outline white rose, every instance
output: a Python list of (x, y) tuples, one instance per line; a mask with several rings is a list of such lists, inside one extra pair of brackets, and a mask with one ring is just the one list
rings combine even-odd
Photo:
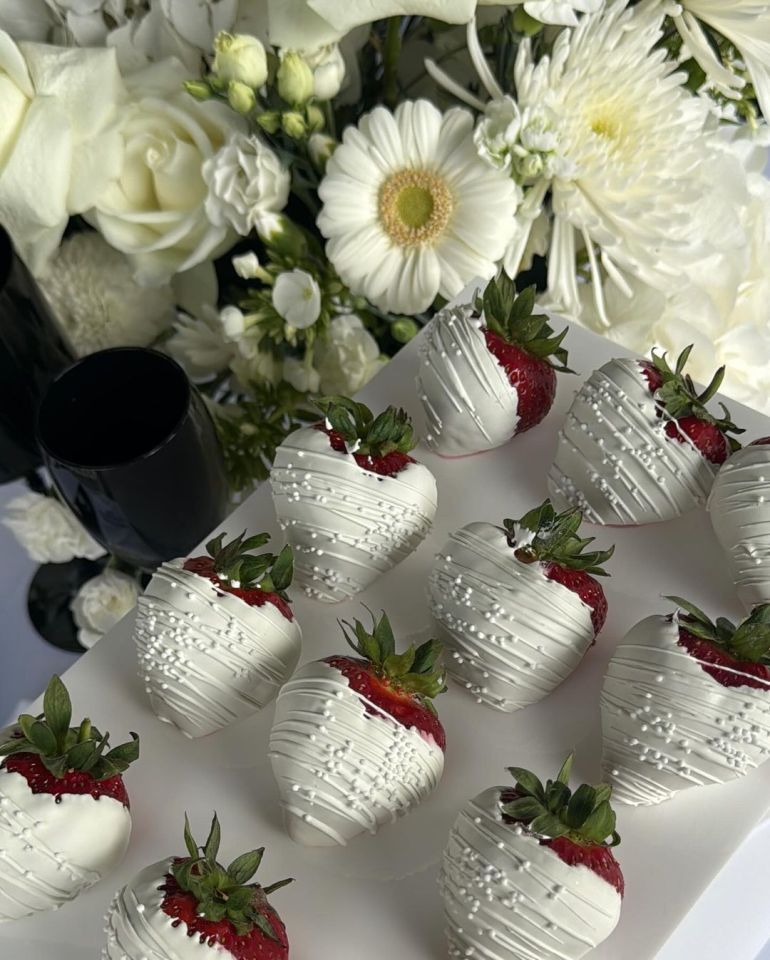
[(284, 360), (283, 367), (283, 379), (289, 383), (296, 390), (302, 393), (315, 393), (319, 391), (320, 377), (318, 372), (312, 365), (308, 365), (305, 361), (293, 357), (289, 357)]
[(174, 326), (175, 333), (166, 344), (167, 352), (182, 365), (191, 377), (202, 378), (218, 373), (227, 368), (236, 355), (236, 349), (233, 343), (225, 338), (218, 311), (210, 305), (205, 305), (198, 310), (199, 316), (180, 314)]
[(252, 88), (258, 88), (264, 85), (268, 76), (267, 60), (265, 47), (256, 37), (240, 34), (233, 35), (224, 31), (218, 34), (214, 42), (215, 56), (213, 66), (213, 72), (224, 81), (235, 81), (243, 83)]
[(131, 257), (138, 282), (153, 286), (166, 282), (171, 275), (184, 271), (220, 253), (233, 238), (224, 222), (213, 224), (206, 215), (205, 202), (208, 192), (202, 173), (203, 164), (214, 155), (243, 122), (223, 104), (215, 101), (199, 102), (190, 97), (181, 87), (188, 74), (180, 62), (167, 60), (132, 75), (128, 81), (132, 101), (121, 113), (118, 129), (125, 145), (123, 164), (97, 199), (91, 219), (110, 244)]
[(68, 508), (57, 499), (37, 493), (29, 492), (13, 499), (7, 505), (6, 514), (2, 522), (9, 527), (32, 559), (38, 563), (65, 563), (77, 558), (97, 559), (105, 554), (105, 550), (87, 532)]
[(150, 289), (138, 286), (133, 277), (133, 270), (126, 256), (107, 244), (100, 234), (91, 231), (73, 235), (64, 242), (38, 280), (53, 308), (58, 321), (78, 355), (82, 356), (99, 350), (117, 346), (148, 346), (175, 320), (174, 293), (169, 285)]
[(304, 51), (300, 54), (313, 72), (313, 94), (318, 100), (325, 101), (333, 99), (339, 92), (345, 77), (345, 62), (338, 44), (327, 44), (312, 51)]
[(354, 315), (341, 315), (332, 320), (325, 339), (317, 344), (315, 350), (315, 365), (320, 375), (320, 386), (322, 394), (351, 396), (361, 389), (387, 362), (388, 358), (381, 355), (377, 342), (364, 326), (360, 318)]
[(272, 303), (279, 315), (291, 326), (297, 329), (307, 329), (317, 321), (321, 310), (321, 291), (316, 281), (308, 272), (298, 269), (281, 273), (276, 279), (272, 293)]
[(118, 104), (125, 94), (113, 50), (62, 49), (26, 42), (17, 45), (6, 32), (0, 32), (0, 221), (8, 229), (21, 255), (35, 273), (40, 270), (58, 246), (70, 215), (87, 210), (121, 163), (122, 143), (114, 127)]
[(224, 228), (232, 227), (240, 236), (245, 236), (255, 227), (259, 227), (268, 214), (275, 214), (284, 208), (288, 199), (290, 187), (290, 175), (277, 156), (256, 134), (247, 135), (236, 132), (221, 149), (203, 164), (202, 174), (209, 191), (204, 202), (206, 214), (212, 224)]
[(90, 648), (134, 607), (139, 594), (138, 584), (133, 578), (119, 571), (107, 569), (100, 574), (86, 581), (81, 587), (70, 606), (75, 623), (78, 628), (78, 640), (83, 647)]

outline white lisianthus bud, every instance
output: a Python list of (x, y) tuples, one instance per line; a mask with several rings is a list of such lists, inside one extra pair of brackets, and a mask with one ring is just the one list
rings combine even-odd
[(345, 77), (345, 64), (338, 43), (323, 46), (311, 52), (304, 51), (301, 55), (312, 71), (313, 77), (313, 94), (318, 100), (325, 101), (333, 99), (339, 92)]
[(308, 144), (308, 148), (311, 159), (314, 165), (322, 172), (325, 168), (327, 162), (338, 145), (337, 141), (332, 137), (326, 134), (320, 133), (313, 133), (309, 139)]
[(231, 81), (228, 85), (227, 95), (230, 106), (237, 112), (244, 115), (249, 114), (256, 104), (256, 97), (253, 89), (240, 81)]
[(283, 100), (294, 106), (302, 106), (314, 93), (314, 80), (313, 73), (310, 67), (300, 54), (294, 51), (286, 51), (281, 54), (282, 59), (277, 74), (277, 81), (278, 91)]
[(325, 122), (325, 118), (322, 110), (316, 105), (312, 103), (306, 107), (306, 116), (308, 128), (312, 132), (317, 132), (323, 129)]
[(269, 134), (273, 134), (277, 132), (281, 125), (281, 114), (276, 111), (265, 111), (257, 116), (257, 122), (264, 131)]
[(278, 314), (294, 329), (307, 329), (317, 321), (321, 311), (321, 292), (316, 280), (308, 272), (298, 269), (281, 273), (275, 282), (272, 294), (272, 303)]
[(307, 125), (304, 117), (298, 111), (287, 111), (282, 116), (282, 126), (285, 133), (293, 139), (301, 139), (307, 134)]
[(214, 42), (215, 55), (213, 67), (213, 72), (223, 80), (240, 82), (252, 88), (264, 86), (268, 76), (267, 56), (264, 46), (256, 37), (242, 34), (233, 35), (223, 31), (218, 34)]
[(206, 81), (184, 81), (184, 87), (187, 92), (197, 100), (202, 101), (210, 99), (213, 95), (211, 88)]
[(254, 279), (258, 277), (261, 269), (257, 255), (252, 250), (244, 254), (235, 256), (231, 260), (235, 273), (242, 279)]

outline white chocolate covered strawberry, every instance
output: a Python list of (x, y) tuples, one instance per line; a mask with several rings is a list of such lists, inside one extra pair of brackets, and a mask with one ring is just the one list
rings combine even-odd
[(728, 781), (746, 775), (770, 756), (770, 605), (760, 606), (737, 628), (724, 617), (712, 623), (702, 611), (682, 598), (670, 597), (681, 609), (675, 616), (650, 616), (636, 625), (622, 640), (608, 666), (601, 697), (604, 773), (618, 801), (636, 805), (648, 805), (664, 801), (683, 789)]
[(226, 545), (222, 534), (207, 544), (208, 555), (165, 563), (155, 573), (138, 605), (135, 633), (140, 672), (153, 709), (160, 719), (174, 724), (188, 737), (203, 737), (253, 714), (272, 701), (295, 668), (301, 652), (301, 631), (285, 592), (292, 580), (293, 561), (291, 547), (284, 547), (278, 556), (251, 552), (269, 541), (268, 533), (245, 538), (243, 533)]
[(734, 454), (720, 467), (707, 504), (713, 528), (726, 556), (730, 573), (740, 599), (748, 610), (757, 604), (770, 602), (770, 438), (761, 438)]
[(615, 830), (615, 815), (610, 805), (611, 788), (604, 784), (593, 786), (582, 784), (573, 794), (568, 785), (572, 757), (568, 758), (554, 781), (543, 783), (532, 773), (521, 768), (509, 768), (516, 781), (515, 787), (491, 787), (465, 805), (453, 827), (444, 854), (439, 883), (443, 898), (450, 958), (483, 958), (487, 960), (579, 960), (609, 936), (619, 920), (624, 889), (623, 875), (611, 849), (621, 841)]
[(477, 297), (474, 304), (444, 309), (435, 316), (427, 328), (420, 346), (420, 368), (417, 380), (418, 394), (425, 410), (428, 426), (426, 441), (433, 450), (444, 456), (461, 456), (491, 449), (538, 424), (546, 415), (553, 404), (556, 388), (556, 371), (570, 372), (566, 366), (567, 352), (561, 345), (567, 331), (555, 336), (546, 316), (532, 313), (535, 305), (535, 288), (531, 287), (517, 295), (513, 281), (504, 274), (488, 283), (482, 297)]
[(717, 371), (710, 385), (700, 394), (684, 369), (691, 350), (686, 347), (672, 370), (665, 357), (653, 353), (650, 361), (628, 358), (612, 360), (594, 372), (576, 394), (559, 435), (557, 453), (549, 474), (549, 487), (554, 504), (561, 509), (568, 505), (581, 507), (587, 521), (600, 524), (633, 525), (668, 520), (705, 503), (718, 468), (739, 445), (731, 434), (742, 433), (731, 421), (726, 408), (722, 420), (711, 415), (705, 405), (716, 394), (724, 375), (724, 367)]
[(404, 411), (389, 407), (375, 418), (365, 405), (339, 396), (318, 401), (326, 416), (325, 422), (295, 431), (278, 448), (270, 477), (277, 517), (294, 551), (296, 579), (310, 597), (331, 603), (355, 596), (414, 551), (430, 531), (437, 507), (436, 480), (427, 468), (408, 455), (415, 444), (410, 418)]
[(352, 626), (353, 640), (343, 624), (344, 634), (357, 656), (334, 656), (304, 665), (282, 689), (277, 702), (270, 742), (270, 758), (280, 794), (288, 833), (298, 842), (313, 846), (343, 844), (363, 832), (374, 833), (383, 824), (405, 814), (435, 788), (443, 774), (445, 735), (431, 699), (445, 689), (443, 672), (435, 666), (442, 645), (434, 639), (396, 654), (394, 635), (384, 612), (368, 631), (358, 620)]
[(548, 500), (517, 521), (506, 519), (501, 527), (485, 522), (471, 523), (454, 533), (438, 555), (428, 583), (431, 612), (448, 652), (448, 674), (465, 687), (479, 702), (509, 713), (542, 699), (573, 672), (603, 626), (607, 613), (607, 600), (596, 576), (606, 576), (602, 566), (615, 550), (583, 552), (594, 538), (579, 538), (581, 511), (574, 508), (558, 515)]
[(130, 742), (109, 749), (108, 734), (102, 735), (87, 719), (71, 729), (71, 702), (63, 682), (54, 675), (46, 690), (42, 716), (21, 715), (0, 748), (0, 852), (0, 923), (60, 907), (106, 875), (122, 860), (132, 831), (129, 801), (121, 775), (139, 754), (139, 741), (134, 733)]

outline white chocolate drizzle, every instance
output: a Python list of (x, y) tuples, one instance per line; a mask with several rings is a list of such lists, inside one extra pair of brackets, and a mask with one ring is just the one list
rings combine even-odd
[(770, 444), (748, 445), (734, 454), (720, 467), (708, 503), (708, 508), (714, 530), (725, 552), (738, 595), (747, 608), (770, 602)]
[[(444, 754), (433, 738), (399, 723), (387, 713), (352, 690), (344, 673), (321, 660), (304, 665), (282, 689), (277, 700), (269, 754), (282, 802), (288, 833), (297, 842), (315, 846), (343, 844), (362, 832), (375, 833), (381, 825), (407, 813), (436, 787), (443, 773)], [(365, 703), (375, 712), (367, 715)]]
[(410, 463), (395, 476), (381, 476), (361, 468), (350, 453), (338, 452), (331, 448), (328, 435), (312, 426), (295, 431), (278, 448), (270, 479), (278, 519), (295, 554), (295, 580), (310, 598), (336, 603), (356, 595), (414, 551), (430, 531), (437, 507), (436, 479), (423, 464)]
[(231, 952), (220, 945), (213, 947), (201, 942), (198, 935), (189, 936), (187, 926), (183, 921), (174, 926), (175, 918), (161, 910), (165, 892), (159, 889), (164, 884), (166, 875), (172, 871), (173, 859), (169, 858), (145, 868), (114, 896), (106, 922), (107, 942), (102, 951), (102, 960), (199, 960), (210, 957), (223, 958), (232, 957)]
[(570, 866), (519, 824), (505, 824), (500, 809), (501, 787), (491, 787), (465, 805), (451, 831), (439, 879), (444, 906), (450, 957), (479, 960), (578, 960), (608, 937), (619, 920), (622, 898), (614, 886), (584, 865)]
[(445, 456), (461, 456), (491, 449), (505, 443), (515, 435), (518, 423), (518, 394), (504, 370), (487, 346), (483, 330), (483, 322), (470, 305), (442, 309), (428, 325), (420, 344), (420, 367), (417, 379), (417, 391), (424, 408), (428, 425), (425, 441), (435, 452)]
[(291, 676), (301, 654), (301, 631), (296, 619), (290, 621), (270, 602), (252, 607), (239, 597), (222, 591), (209, 579), (184, 569), (184, 560), (173, 560), (157, 569), (143, 596), (139, 598), (135, 634), (140, 674), (156, 715), (162, 720), (173, 723), (188, 737), (203, 737), (255, 713), (274, 699), (281, 685)]
[(429, 596), (432, 614), (448, 650), (447, 665), (449, 674), (480, 702), (509, 713), (542, 699), (572, 673), (594, 639), (590, 607), (565, 585), (547, 578), (540, 563), (526, 564), (516, 558), (502, 527), (476, 521), (455, 532), (438, 555), (429, 580)]
[(704, 457), (690, 439), (682, 432), (682, 442), (665, 434), (666, 424), (672, 420), (665, 412), (659, 417), (639, 360), (615, 359), (594, 371), (576, 394), (559, 434), (556, 457), (549, 474), (549, 487), (554, 505), (559, 509), (577, 505), (583, 510), (585, 521), (603, 524), (630, 525), (668, 520), (705, 503), (717, 468)]
[(766, 760), (770, 749), (770, 691), (748, 686), (726, 687), (709, 675), (678, 641), (678, 625), (665, 616), (652, 616), (635, 625), (621, 642), (608, 666), (601, 696), (603, 739), (603, 770), (606, 781), (613, 785), (613, 800), (638, 806), (665, 801), (684, 788), (723, 782), (743, 776)]
[(0, 769), (0, 923), (28, 916), (38, 912), (57, 909), (100, 880), (122, 860), (128, 845), (131, 829), (131, 818), (128, 810), (119, 800), (106, 796), (95, 799), (88, 795), (63, 794), (59, 800), (49, 793), (33, 793), (23, 774)]

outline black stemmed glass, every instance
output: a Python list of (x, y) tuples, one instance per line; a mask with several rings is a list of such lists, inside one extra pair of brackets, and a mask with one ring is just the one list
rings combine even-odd
[(35, 419), (40, 401), (51, 380), (71, 363), (74, 357), (56, 325), (48, 305), (39, 287), (16, 252), (9, 234), (0, 225), (0, 484), (29, 475), (33, 486), (37, 482), (32, 473), (41, 463), (40, 452), (35, 442)]
[(228, 511), (228, 489), (218, 435), (202, 398), (177, 362), (162, 353), (142, 348), (115, 348), (94, 353), (75, 363), (52, 382), (40, 406), (36, 434), (47, 467), (60, 494), (92, 536), (121, 561), (146, 571), (171, 558), (185, 555), (223, 520)]

